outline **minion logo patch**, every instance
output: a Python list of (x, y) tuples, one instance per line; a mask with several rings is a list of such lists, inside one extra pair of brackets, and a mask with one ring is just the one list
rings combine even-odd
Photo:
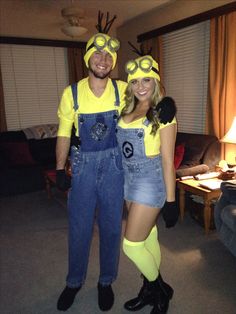
[(98, 122), (96, 124), (91, 127), (91, 136), (94, 140), (99, 141), (100, 141), (105, 138), (108, 132), (108, 127), (104, 123)]
[(134, 151), (132, 143), (126, 141), (126, 142), (123, 143), (122, 148), (123, 154), (125, 158), (131, 158), (133, 155)]

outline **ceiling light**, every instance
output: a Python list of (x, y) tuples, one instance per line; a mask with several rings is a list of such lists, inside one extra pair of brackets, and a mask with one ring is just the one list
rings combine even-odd
[(72, 37), (77, 37), (81, 36), (87, 32), (88, 30), (88, 29), (84, 27), (77, 25), (79, 26), (74, 25), (76, 26), (70, 25), (64, 25), (63, 27), (62, 25), (61, 31), (66, 35)]
[(89, 30), (81, 25), (81, 21), (85, 20), (84, 19), (84, 10), (74, 6), (70, 6), (61, 10), (61, 15), (65, 18), (66, 22), (61, 28), (61, 31), (66, 35), (72, 37), (77, 37), (81, 36), (86, 33)]

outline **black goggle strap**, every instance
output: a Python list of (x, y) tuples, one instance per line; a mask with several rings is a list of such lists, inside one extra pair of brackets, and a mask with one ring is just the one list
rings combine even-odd
[(150, 69), (154, 72), (159, 75), (160, 74), (159, 71), (155, 68), (153, 67)]
[(91, 49), (91, 48), (96, 47), (97, 50), (97, 48), (93, 42), (87, 49), (86, 52)]

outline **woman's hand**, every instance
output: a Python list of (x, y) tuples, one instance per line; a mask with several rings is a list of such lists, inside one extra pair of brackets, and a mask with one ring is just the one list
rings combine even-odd
[(176, 114), (176, 108), (175, 101), (170, 97), (165, 97), (157, 104), (156, 109), (159, 115), (159, 119), (161, 123), (166, 124), (167, 122), (171, 122)]
[(179, 214), (179, 210), (177, 206), (176, 201), (170, 202), (166, 201), (164, 206), (161, 211), (162, 213), (162, 215), (166, 225), (166, 228), (170, 228), (175, 226), (178, 220)]

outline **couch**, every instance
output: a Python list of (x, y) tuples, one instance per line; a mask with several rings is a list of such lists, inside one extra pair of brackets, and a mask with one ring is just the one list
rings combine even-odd
[[(0, 169), (1, 173), (0, 180), (0, 196), (18, 194), (36, 191), (45, 188), (44, 170), (49, 169), (55, 169), (55, 152), (57, 128), (57, 124), (46, 124), (32, 127), (17, 131), (9, 131), (0, 133)], [(194, 134), (177, 132), (175, 159), (176, 173), (177, 177), (207, 172), (209, 169), (213, 169), (220, 159), (220, 144), (216, 137), (209, 135)]]
[[(216, 136), (211, 135), (199, 134), (194, 134), (178, 132), (177, 134), (176, 143), (175, 160), (176, 174), (177, 178), (184, 176), (194, 176), (198, 174), (205, 173), (209, 171), (215, 171), (215, 165), (219, 164), (220, 158), (220, 143)], [(180, 154), (177, 153), (180, 152)]]
[(22, 130), (2, 132), (0, 134), (0, 196), (6, 196), (25, 193), (40, 190), (45, 188), (44, 170), (49, 169), (55, 169), (55, 152), (57, 129), (58, 128), (57, 124), (46, 124), (27, 128)]
[(221, 185), (221, 189), (222, 193), (216, 204), (214, 211), (214, 219), (217, 232), (218, 230), (219, 238), (223, 243), (236, 258), (236, 184), (232, 184), (228, 182), (223, 182)]

